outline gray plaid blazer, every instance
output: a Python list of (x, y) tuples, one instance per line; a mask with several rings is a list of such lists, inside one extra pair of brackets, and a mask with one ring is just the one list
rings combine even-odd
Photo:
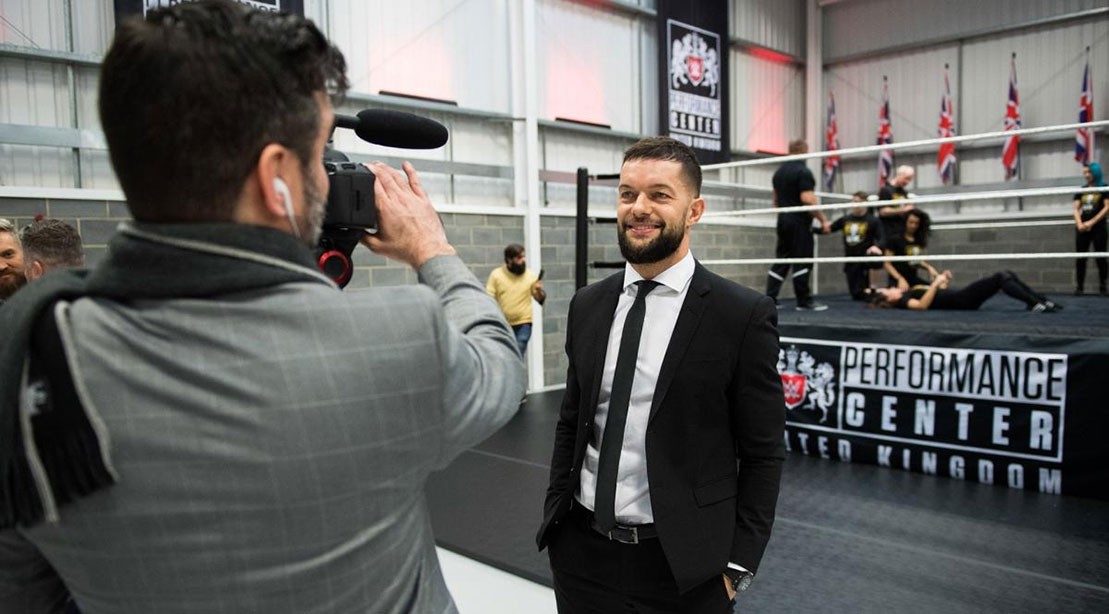
[(211, 300), (142, 301), (126, 305), (91, 297), (72, 302), (61, 328), (86, 405), (99, 415), (108, 430), (119, 484), (60, 509), (60, 522), (0, 533), (0, 612), (60, 612), (68, 589), (84, 613), (401, 612), (435, 613), (456, 611), (439, 569), (423, 488), (428, 475), (499, 428), (515, 413), (525, 388), (525, 374), (512, 334), (494, 300), (457, 257), (437, 257), (419, 270), (421, 285), (342, 293), (323, 284), (297, 283)]

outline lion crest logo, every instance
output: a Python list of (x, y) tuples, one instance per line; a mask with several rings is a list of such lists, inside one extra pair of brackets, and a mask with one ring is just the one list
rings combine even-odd
[(710, 97), (716, 97), (717, 87), (720, 82), (720, 62), (717, 51), (697, 32), (690, 32), (680, 38), (672, 40), (670, 75), (672, 89), (677, 89), (682, 85), (691, 84), (695, 87), (708, 87)]
[(783, 387), (785, 406), (790, 410), (799, 409), (821, 412), (820, 423), (827, 422), (829, 409), (835, 404), (835, 369), (827, 362), (818, 363), (809, 353), (791, 345), (788, 349), (780, 349), (777, 367)]

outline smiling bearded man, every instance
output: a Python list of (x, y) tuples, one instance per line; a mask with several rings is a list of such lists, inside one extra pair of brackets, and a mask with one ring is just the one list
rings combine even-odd
[(26, 278), (24, 272), (24, 264), (22, 247), (14, 224), (6, 219), (0, 217), (0, 304), (26, 284)]
[(536, 540), (540, 550), (548, 546), (559, 613), (637, 611), (688, 613), (731, 612), (736, 595), (750, 584), (765, 550), (773, 522), (784, 454), (784, 401), (776, 365), (778, 349), (777, 312), (772, 300), (712, 273), (695, 261), (690, 248), (690, 230), (701, 218), (706, 204), (700, 196), (701, 170), (692, 149), (674, 139), (658, 137), (640, 140), (625, 152), (618, 191), (616, 236), (627, 263), (624, 271), (580, 290), (571, 301), (566, 330), (567, 382), (557, 426), (543, 521)]

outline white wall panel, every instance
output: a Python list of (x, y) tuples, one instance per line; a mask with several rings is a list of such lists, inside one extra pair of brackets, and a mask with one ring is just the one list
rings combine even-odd
[[(962, 132), (968, 134), (1001, 130), (1006, 106), (1010, 57), (1016, 51), (1017, 80), (1023, 126), (1027, 128), (1073, 123), (1077, 121), (1079, 92), (1086, 59), (1085, 46), (1091, 45), (1090, 61), (1094, 79), (1095, 119), (1104, 119), (1109, 108), (1109, 41), (1109, 19), (1099, 21), (1031, 31), (1002, 38), (994, 38), (967, 44), (964, 48), (964, 104)], [(1022, 143), (1022, 178), (1033, 179), (1078, 175), (1080, 170), (1073, 158), (1073, 130), (1054, 134), (1055, 142)], [(979, 183), (1003, 180), (999, 159), (1001, 145), (992, 145), (994, 158), (980, 167), (976, 165), (962, 171), (963, 183)], [(1109, 136), (1103, 133), (1098, 136), (1098, 148), (1104, 162)]]
[[(936, 137), (944, 62), (950, 64), (951, 85), (959, 133), (963, 135), (1003, 130), (1011, 53), (1017, 52), (1018, 87), (1024, 128), (1077, 122), (1077, 104), (1087, 45), (1091, 46), (1090, 58), (1094, 77), (1095, 119), (1105, 118), (1109, 104), (1109, 19), (1102, 18), (1083, 22), (1067, 22), (978, 39), (831, 65), (825, 72), (824, 87), (835, 94), (841, 147), (872, 145), (876, 139), (882, 75), (889, 75), (892, 127), (895, 143)], [(1054, 143), (1024, 143), (1022, 179), (1040, 179), (1077, 175), (1078, 168), (1073, 159), (1073, 132), (1065, 132)], [(963, 184), (997, 183), (1005, 179), (1000, 162), (1001, 141), (959, 146), (958, 183)], [(896, 162), (916, 165), (918, 187), (939, 187), (934, 148), (926, 152), (895, 153)], [(866, 164), (847, 164), (841, 174), (845, 191), (851, 191), (856, 183), (870, 190), (877, 180), (876, 156), (870, 155)], [(992, 210), (1003, 203), (968, 204), (963, 210)], [(901, 0), (880, 3), (885, 14), (898, 9)], [(1109, 135), (1099, 136), (1099, 150), (1104, 154)], [(841, 4), (876, 7), (879, 3), (862, 1)], [(860, 22), (855, 29), (866, 30), (867, 26)]]
[(0, 21), (0, 42), (25, 47), (31, 47), (52, 50), (66, 50), (64, 7), (62, 0), (0, 0), (0, 14), (4, 19)]
[(0, 144), (0, 185), (13, 186), (73, 187), (73, 177), (75, 176), (72, 152), (52, 147), (37, 147), (6, 145)]
[(78, 54), (101, 56), (106, 52), (114, 35), (115, 27), (114, 6), (112, 0), (72, 0), (73, 20), (73, 51)]
[(805, 0), (731, 0), (729, 15), (731, 36), (755, 43), (772, 49), (797, 56), (804, 56), (806, 39), (805, 30), (806, 19)]
[(98, 92), (100, 71), (98, 67), (75, 67), (74, 72), (74, 78), (76, 86), (76, 98), (77, 128), (102, 131), (99, 121), (98, 104)]
[(499, 112), (510, 112), (508, 12), (506, 0), (407, 0), (403, 2), (366, 2), (358, 0), (333, 0), (329, 5), (330, 23), (328, 29), (332, 40), (343, 52), (348, 62), (348, 74), (354, 91), (375, 94), (382, 90), (455, 101), (462, 107)]
[[(879, 112), (882, 102), (883, 75), (888, 77), (892, 137), (896, 143), (937, 137), (941, 97), (943, 93), (944, 64), (948, 64), (954, 105), (957, 121), (962, 108), (959, 92), (958, 48), (951, 45), (919, 52), (895, 54), (882, 58), (832, 66), (824, 74), (825, 101), (829, 91), (835, 98), (840, 148), (875, 145), (877, 138)], [(927, 155), (917, 150), (909, 152), (895, 152), (895, 164), (917, 164), (918, 185), (931, 186), (940, 184), (935, 168), (935, 151)], [(858, 189), (874, 191), (877, 184), (877, 154), (868, 154), (865, 158), (875, 163), (858, 172), (868, 173), (870, 178), (862, 181), (858, 177), (844, 178), (845, 192), (852, 192)], [(825, 119), (821, 116), (822, 135)]]
[(541, 147), (542, 167), (547, 170), (567, 172), (575, 172), (578, 167), (585, 166), (593, 173), (605, 174), (618, 172), (622, 163), (624, 149), (629, 143), (625, 140), (606, 137), (555, 130), (545, 130), (541, 135)]
[(24, 60), (16, 58), (0, 58), (0, 123), (58, 127), (71, 127), (68, 92), (68, 80), (65, 66), (53, 63)]
[(803, 69), (795, 65), (762, 59), (740, 51), (733, 51), (730, 56), (731, 100), (732, 113), (731, 136), (733, 149), (785, 153), (790, 140), (804, 136), (804, 92), (805, 82)]
[(81, 187), (92, 189), (120, 189), (118, 182), (111, 165), (108, 150), (85, 150), (81, 152), (81, 173), (83, 183)]
[[(622, 163), (623, 151), (630, 143), (624, 139), (577, 133), (546, 128), (540, 135), (541, 160), (540, 167), (547, 170), (574, 173), (580, 167), (586, 167), (590, 174), (601, 174), (618, 173)], [(557, 208), (574, 208), (576, 204), (576, 186), (572, 183), (545, 182), (542, 191), (545, 206)], [(595, 186), (590, 188), (590, 200), (593, 206), (615, 207), (615, 189), (611, 186)]]
[(1002, 129), (1006, 103), (1011, 53), (1016, 52), (1017, 81), (1024, 128), (1076, 122), (1082, 73), (1086, 58), (1085, 46), (1091, 46), (1090, 58), (1095, 84), (1095, 116), (1103, 119), (1109, 112), (1109, 50), (1109, 18), (1098, 21), (1033, 31), (968, 43), (964, 48), (964, 74), (965, 105), (963, 127), (964, 133), (983, 132)]
[(879, 110), (882, 103), (883, 77), (888, 77), (891, 123), (894, 141), (899, 142), (936, 137), (943, 86), (944, 65), (948, 63), (954, 105), (957, 112), (962, 108), (958, 96), (958, 50), (954, 45), (920, 52), (897, 54), (873, 60), (833, 66), (824, 73), (825, 101), (830, 91), (835, 97), (840, 147), (844, 148), (876, 144)]
[(1020, 24), (1055, 16), (1070, 14), (1085, 10), (1105, 8), (1105, 0), (926, 0), (848, 0), (830, 4), (823, 8), (824, 45), (825, 59), (831, 60), (848, 55), (946, 37), (971, 34), (1008, 25)]
[(656, 90), (641, 90), (642, 73), (655, 70), (654, 65), (640, 66), (640, 33), (638, 17), (615, 13), (565, 0), (541, 0), (536, 3), (536, 37), (538, 84), (538, 112), (541, 119), (554, 119), (558, 117), (608, 125), (617, 131), (639, 132), (642, 126), (640, 103), (640, 95), (654, 96)]

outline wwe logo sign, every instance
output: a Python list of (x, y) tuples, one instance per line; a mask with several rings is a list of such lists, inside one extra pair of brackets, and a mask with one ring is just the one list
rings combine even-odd
[(795, 345), (788, 348), (780, 351), (777, 365), (783, 388), (785, 405), (790, 410), (803, 409), (821, 412), (821, 423), (827, 422), (829, 409), (835, 404), (835, 368), (827, 362), (818, 363), (808, 352), (799, 350)]

